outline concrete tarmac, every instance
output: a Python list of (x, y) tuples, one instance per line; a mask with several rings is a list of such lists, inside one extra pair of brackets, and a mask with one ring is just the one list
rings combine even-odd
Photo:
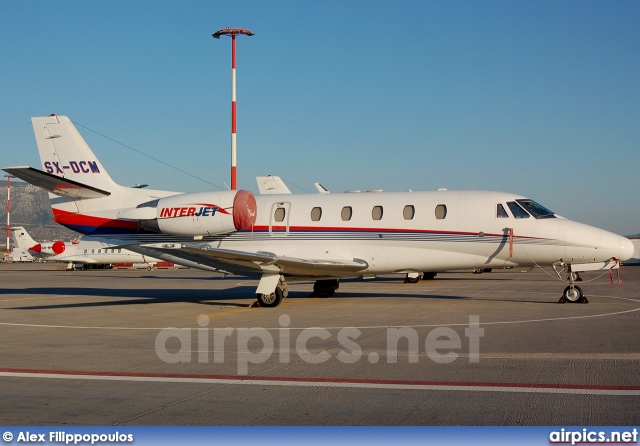
[(468, 272), (440, 273), (435, 280), (405, 284), (401, 275), (365, 280), (344, 280), (333, 298), (310, 298), (311, 283), (291, 283), (289, 296), (278, 308), (252, 308), (257, 281), (236, 277), (225, 277), (197, 270), (110, 270), (64, 271), (51, 264), (2, 264), (0, 272), (0, 425), (581, 425), (640, 425), (640, 267), (621, 267), (622, 289), (613, 271), (613, 285), (607, 272), (583, 274), (582, 287), (590, 304), (558, 304), (565, 284), (543, 271), (499, 270), (475, 276)]

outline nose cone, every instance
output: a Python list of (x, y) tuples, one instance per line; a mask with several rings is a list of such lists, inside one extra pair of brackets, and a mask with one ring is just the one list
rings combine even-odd
[(571, 221), (566, 221), (566, 255), (564, 258), (567, 262), (574, 263), (590, 263), (605, 262), (613, 258), (623, 262), (628, 260), (634, 256), (634, 245), (630, 240), (617, 234), (605, 230)]
[(633, 257), (634, 249), (633, 243), (628, 239), (622, 236), (607, 231), (601, 230), (601, 237), (600, 246), (598, 247), (598, 251), (610, 258), (615, 258), (623, 262)]
[(623, 262), (628, 260), (633, 257), (634, 251), (634, 246), (632, 242), (628, 239), (624, 237), (620, 237), (619, 245), (620, 249), (620, 253), (619, 260)]

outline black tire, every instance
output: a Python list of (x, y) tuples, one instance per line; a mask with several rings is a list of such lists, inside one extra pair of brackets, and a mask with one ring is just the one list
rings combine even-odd
[(563, 296), (566, 301), (572, 303), (580, 302), (583, 298), (583, 293), (580, 287), (576, 286), (574, 286), (572, 291), (571, 286), (567, 286), (563, 292)]
[(314, 297), (327, 298), (333, 296), (335, 292), (339, 287), (339, 283), (337, 279), (333, 280), (319, 280), (314, 283), (313, 291), (312, 296)]
[(437, 276), (437, 272), (424, 272), (423, 275), (423, 280), (433, 280)]
[(283, 296), (283, 292), (281, 287), (277, 286), (273, 294), (262, 294), (258, 293), (256, 297), (261, 307), (276, 307), (282, 302)]

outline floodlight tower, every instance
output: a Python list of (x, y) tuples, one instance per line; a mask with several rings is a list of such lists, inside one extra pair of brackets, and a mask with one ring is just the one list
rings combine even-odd
[(231, 189), (235, 190), (237, 185), (236, 168), (236, 39), (237, 34), (242, 34), (250, 36), (255, 35), (250, 30), (238, 28), (227, 28), (229, 27), (216, 31), (211, 37), (218, 39), (223, 35), (227, 35), (231, 37), (232, 41), (232, 110), (231, 108), (232, 116), (231, 155)]
[(10, 255), (10, 233), (11, 235), (10, 226), (10, 179), (15, 177), (11, 175), (4, 175), (7, 179), (7, 227), (6, 248), (5, 261), (9, 263)]

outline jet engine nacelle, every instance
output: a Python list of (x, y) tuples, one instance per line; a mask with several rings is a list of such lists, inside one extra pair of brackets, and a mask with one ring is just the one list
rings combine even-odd
[(29, 248), (28, 251), (36, 252), (40, 254), (49, 256), (61, 254), (65, 251), (66, 247), (65, 243), (62, 241), (57, 241), (50, 244), (43, 244), (39, 243), (34, 246)]
[(122, 219), (136, 220), (140, 226), (149, 230), (166, 234), (176, 235), (199, 236), (229, 233), (241, 230), (251, 230), (256, 221), (257, 209), (255, 197), (249, 190), (207, 192), (180, 194), (141, 204), (135, 209), (123, 212), (117, 216)]

